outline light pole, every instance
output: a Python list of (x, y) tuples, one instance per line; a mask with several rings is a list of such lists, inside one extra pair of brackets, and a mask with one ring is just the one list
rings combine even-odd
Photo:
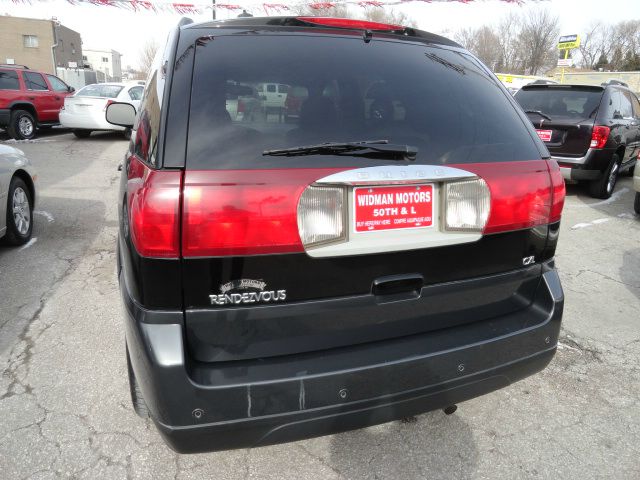
[(216, 0), (212, 0), (212, 17), (214, 21), (216, 18), (216, 9), (215, 4), (216, 6)]

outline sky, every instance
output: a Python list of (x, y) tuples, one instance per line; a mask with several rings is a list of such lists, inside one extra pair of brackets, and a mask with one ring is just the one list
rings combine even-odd
[[(71, 4), (64, 0), (22, 0), (30, 3), (14, 3), (10, 0), (0, 0), (0, 14), (24, 17), (49, 19), (55, 17), (65, 26), (81, 33), (84, 49), (113, 49), (123, 54), (122, 65), (135, 67), (138, 63), (141, 49), (148, 39), (154, 39), (159, 43), (164, 40), (168, 31), (175, 26), (182, 15), (174, 13), (133, 12), (125, 9), (87, 4)], [(524, 6), (492, 0), (477, 0), (471, 3), (443, 2), (428, 3), (418, 2), (391, 8), (404, 12), (414, 19), (420, 29), (451, 36), (459, 29), (496, 23), (506, 14), (533, 8), (546, 8), (560, 17), (561, 35), (580, 33), (591, 23), (598, 20), (607, 23), (616, 23), (623, 20), (640, 19), (640, 0), (561, 0), (525, 1)], [(257, 16), (264, 15), (264, 11), (260, 6), (263, 2), (289, 4), (312, 3), (308, 0), (224, 0), (228, 3), (238, 4)], [(211, 18), (211, 10), (201, 15), (187, 15), (195, 21), (203, 21)], [(235, 17), (239, 12), (219, 11), (218, 18)], [(207, 0), (173, 0), (182, 3), (207, 3)], [(168, 0), (148, 0), (159, 4)]]

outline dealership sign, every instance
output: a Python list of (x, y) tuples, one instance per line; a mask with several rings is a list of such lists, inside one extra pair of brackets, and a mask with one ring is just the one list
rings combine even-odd
[(571, 35), (561, 36), (558, 42), (558, 49), (563, 50), (568, 50), (580, 47), (580, 38), (578, 34)]

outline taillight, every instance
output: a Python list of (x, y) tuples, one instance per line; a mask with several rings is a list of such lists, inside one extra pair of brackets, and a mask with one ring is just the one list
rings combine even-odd
[(591, 148), (600, 149), (604, 148), (607, 142), (610, 132), (610, 128), (605, 126), (594, 126), (592, 131), (592, 135), (590, 145)]
[(553, 160), (549, 160), (548, 164), (552, 187), (552, 200), (549, 223), (554, 223), (560, 220), (564, 204), (566, 192), (565, 182), (559, 167), (557, 163)]
[(237, 107), (237, 113), (244, 113), (245, 111), (245, 105), (244, 101), (240, 100), (238, 100)]
[(405, 30), (402, 26), (369, 21), (340, 18), (324, 17), (296, 17), (300, 20), (306, 23), (332, 27), (356, 29), (386, 31)]
[(487, 221), (490, 209), (490, 194), (489, 189), (485, 181), (481, 179), (474, 179), (472, 180), (457, 181), (445, 183), (445, 229), (455, 231), (477, 231), (481, 232)]
[(109, 106), (110, 105), (114, 103), (117, 103), (113, 100), (107, 100), (107, 101), (103, 109), (103, 111), (105, 111), (106, 113), (106, 111)]
[[(554, 193), (556, 186), (552, 187), (552, 180), (547, 162), (542, 160), (501, 163), (471, 164), (460, 165), (459, 167), (475, 173), (487, 182), (490, 192), (491, 203), (489, 217), (482, 233), (495, 233), (523, 229), (546, 224), (551, 222), (552, 206), (556, 206), (556, 213), (559, 217), (562, 207), (560, 199), (559, 210), (554, 201)], [(557, 186), (559, 197), (563, 187)]]
[[(304, 251), (298, 228), (298, 201), (304, 189), (319, 178), (345, 169), (284, 169), (280, 170), (222, 171), (186, 171), (184, 185), (182, 248), (184, 257), (270, 254), (275, 253), (292, 253)], [(311, 237), (319, 239), (329, 231), (318, 225), (315, 231), (307, 231)], [(330, 202), (329, 198), (318, 202)]]
[(170, 258), (178, 258), (180, 254), (180, 238), (179, 233), (181, 178), (181, 171), (158, 171), (150, 169), (133, 157), (129, 164), (128, 187), (128, 214), (131, 240), (137, 252), (143, 257)]

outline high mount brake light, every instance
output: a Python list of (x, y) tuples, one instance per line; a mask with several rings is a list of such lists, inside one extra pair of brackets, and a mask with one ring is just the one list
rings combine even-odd
[(380, 31), (388, 31), (405, 30), (403, 26), (368, 21), (339, 18), (323, 17), (297, 17), (297, 19), (306, 23), (331, 27)]
[(607, 142), (610, 132), (610, 128), (605, 126), (594, 126), (592, 131), (592, 135), (590, 145), (591, 148), (600, 149), (604, 148)]

